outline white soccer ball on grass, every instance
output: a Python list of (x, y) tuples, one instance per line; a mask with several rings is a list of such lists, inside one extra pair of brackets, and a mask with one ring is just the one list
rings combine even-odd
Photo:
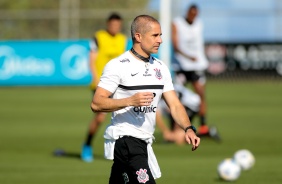
[(225, 159), (219, 163), (218, 168), (217, 167), (218, 173), (220, 178), (226, 181), (234, 181), (238, 179), (241, 173), (241, 169), (239, 165), (232, 159), (231, 158), (227, 158)]
[(247, 170), (251, 169), (254, 165), (255, 161), (255, 157), (254, 156), (249, 150), (245, 149), (241, 149), (241, 150), (236, 151), (233, 157), (234, 161), (239, 164), (242, 170)]

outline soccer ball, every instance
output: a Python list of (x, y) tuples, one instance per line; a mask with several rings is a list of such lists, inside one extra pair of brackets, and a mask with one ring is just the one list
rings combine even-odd
[(252, 168), (255, 162), (255, 160), (254, 156), (249, 150), (243, 149), (241, 150), (236, 151), (233, 158), (235, 161), (235, 162), (239, 164), (242, 170), (248, 170)]
[(239, 165), (232, 159), (231, 158), (227, 158), (225, 159), (219, 163), (217, 170), (218, 170), (219, 177), (224, 180), (229, 181), (233, 181), (238, 179), (241, 173), (241, 169)]

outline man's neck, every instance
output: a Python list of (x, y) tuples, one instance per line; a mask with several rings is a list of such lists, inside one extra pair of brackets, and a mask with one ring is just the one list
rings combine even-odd
[(117, 35), (110, 32), (111, 31), (106, 30), (108, 34), (114, 37), (115, 36)]
[(149, 62), (150, 58), (150, 55), (146, 54), (142, 49), (139, 49), (135, 47), (132, 47), (131, 50), (130, 50), (133, 55), (139, 59), (145, 62)]
[(191, 23), (192, 25), (194, 21), (192, 20), (187, 19), (189, 18), (185, 18), (186, 22), (191, 25)]

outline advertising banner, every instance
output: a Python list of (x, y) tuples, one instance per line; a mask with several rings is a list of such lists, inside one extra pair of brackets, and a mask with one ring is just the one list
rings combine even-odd
[(210, 73), (216, 75), (226, 72), (241, 72), (248, 73), (265, 74), (267, 73), (273, 75), (282, 76), (282, 43), (266, 42), (262, 42), (258, 43), (210, 43), (206, 44), (206, 54), (209, 60), (210, 64), (208, 71)]
[(4, 41), (0, 42), (0, 85), (10, 86), (13, 85), (82, 85), (89, 84), (92, 76), (90, 75), (88, 54), (89, 50), (89, 40), (67, 41), (33, 41)]
[[(39, 86), (54, 85), (88, 85), (91, 80), (91, 76), (89, 68), (89, 40), (68, 40), (64, 41), (46, 40), (39, 41), (32, 40), (28, 41), (0, 41), (0, 86), (31, 86), (35, 85)], [(206, 43), (206, 53), (209, 63), (208, 73), (212, 76), (230, 76), (224, 74), (231, 74), (237, 77), (248, 75), (274, 76), (282, 77), (282, 43)], [(129, 39), (127, 49), (132, 48), (132, 43)], [(158, 57), (158, 55), (153, 56)]]

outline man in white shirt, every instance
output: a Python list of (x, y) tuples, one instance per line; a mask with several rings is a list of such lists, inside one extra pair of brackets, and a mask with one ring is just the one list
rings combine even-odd
[(153, 134), (155, 129), (156, 121), (156, 113), (159, 101), (162, 95), (168, 106), (175, 121), (185, 132), (185, 139), (188, 144), (192, 144), (192, 150), (196, 150), (200, 143), (200, 138), (196, 136), (196, 128), (192, 126), (184, 107), (180, 102), (174, 90), (169, 69), (163, 62), (151, 56), (152, 53), (157, 53), (160, 45), (162, 42), (161, 36), (162, 34), (159, 22), (153, 17), (146, 15), (140, 15), (135, 18), (131, 26), (131, 33), (133, 41), (133, 46), (131, 50), (108, 62), (105, 67), (96, 91), (92, 99), (91, 107), (94, 112), (112, 112), (111, 124), (107, 128), (104, 135), (105, 141), (105, 158), (114, 160), (109, 183), (155, 183), (155, 179), (160, 177), (161, 173), (158, 164), (151, 146), (154, 138)]

